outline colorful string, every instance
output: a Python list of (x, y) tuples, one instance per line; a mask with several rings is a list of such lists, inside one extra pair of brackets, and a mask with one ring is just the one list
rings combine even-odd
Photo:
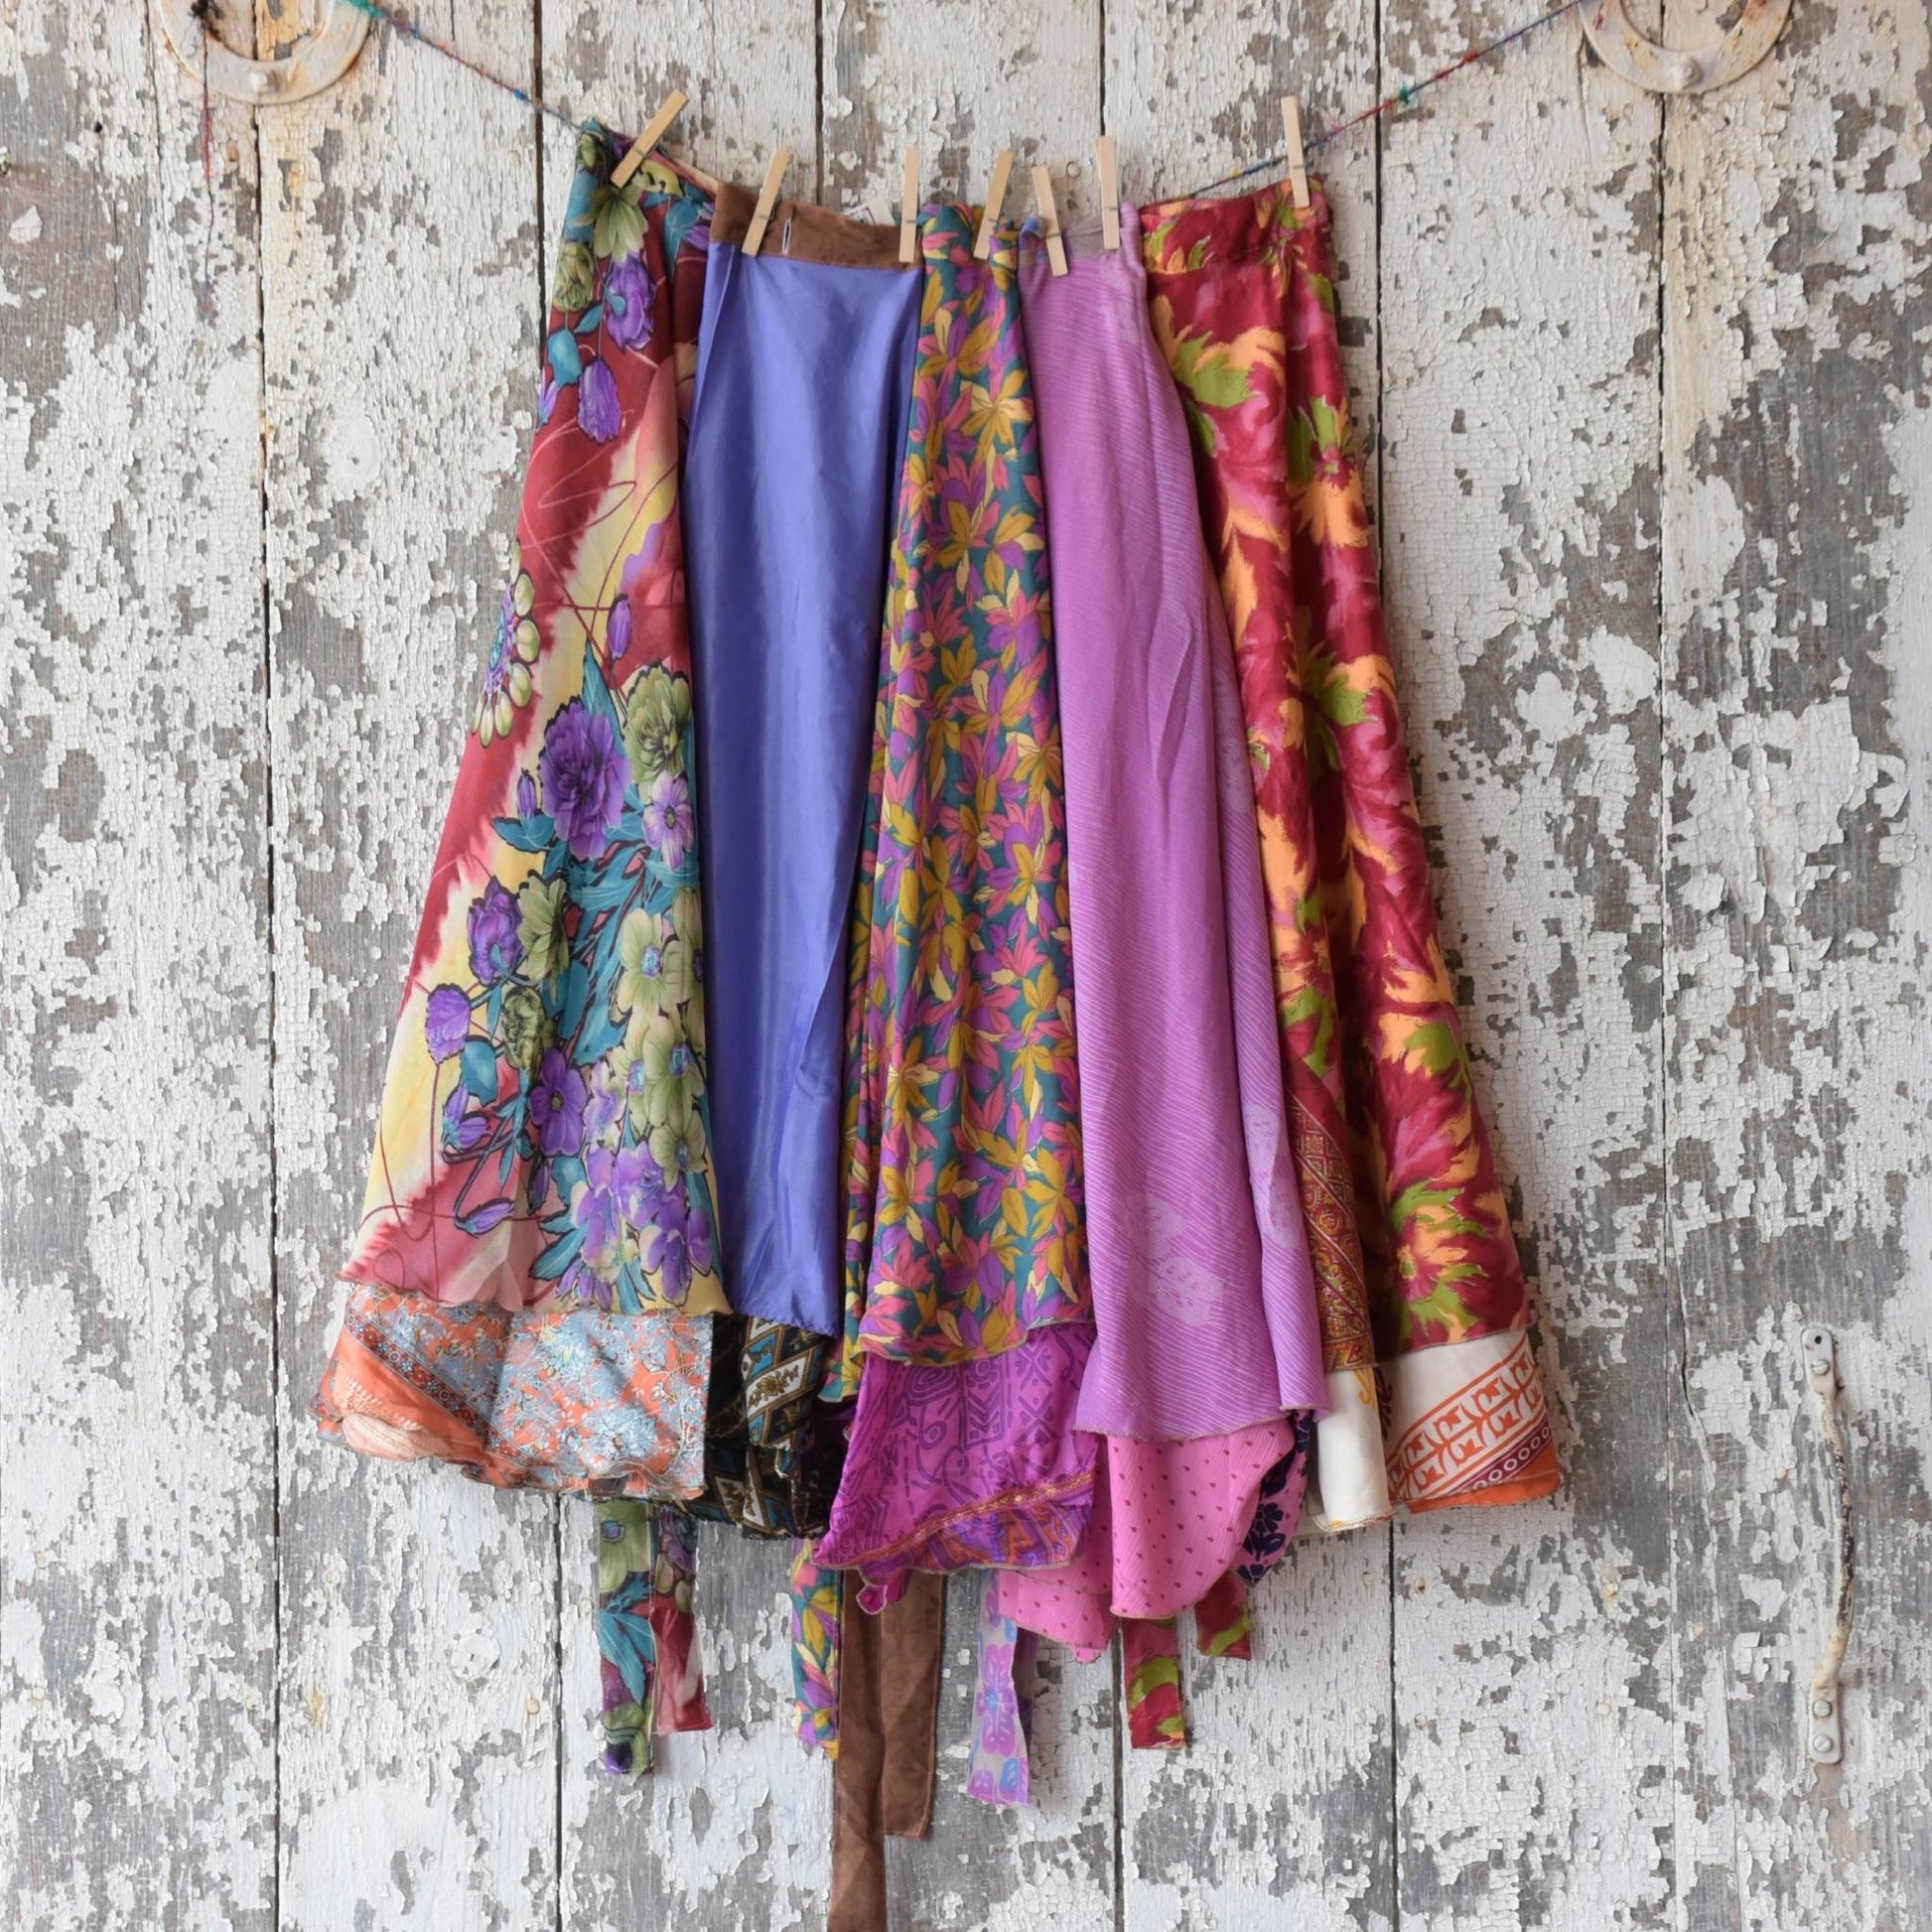
[(557, 106), (479, 65), (448, 44), (426, 33), (412, 21), (379, 0), (345, 0), (345, 3), (377, 23), (386, 26), (451, 61), (472, 74), (510, 96), (520, 104), (534, 109), (579, 133), (587, 131), (587, 126)]
[[(1469, 67), (1492, 56), (1539, 29), (1572, 13), (1583, 0), (1562, 0), (1560, 4), (1492, 42), (1469, 50), (1455, 61), (1416, 82), (1405, 85), (1358, 113), (1304, 140), (1305, 153), (1316, 151), (1375, 119), (1413, 105), (1419, 95)], [(1248, 167), (1208, 183), (1190, 192), (1190, 199), (1235, 184), (1259, 174), (1287, 168), (1289, 158), (1285, 153), (1267, 157)]]
[[(1306, 139), (1305, 151), (1311, 153), (1381, 117), (1409, 107), (1424, 92), (1473, 65), (1494, 56), (1521, 39), (1573, 12), (1583, 0), (1562, 0), (1560, 4), (1493, 41), (1470, 49), (1450, 64), (1417, 81), (1400, 87), (1364, 110)], [(589, 128), (558, 106), (480, 66), (449, 45), (429, 35), (382, 0), (345, 0), (375, 22), (393, 29), (452, 62), (521, 103), (580, 133)], [(1267, 156), (1251, 165), (1187, 192), (1194, 197), (1267, 173), (1277, 172), (1289, 165), (1286, 153)]]

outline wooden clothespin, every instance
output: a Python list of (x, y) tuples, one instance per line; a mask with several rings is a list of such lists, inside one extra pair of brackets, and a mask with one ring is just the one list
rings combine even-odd
[(1033, 167), (1033, 180), (1036, 204), (1041, 219), (1041, 230), (1052, 275), (1060, 278), (1068, 273), (1065, 253), (1049, 172), (1043, 164)]
[(983, 261), (989, 258), (999, 218), (1003, 207), (1014, 158), (1012, 149), (1004, 149), (996, 156), (986, 203), (973, 249), (975, 258)]
[(686, 93), (674, 89), (616, 166), (611, 177), (612, 187), (622, 188), (662, 140), (673, 122), (687, 104)]
[(1306, 210), (1311, 206), (1299, 97), (1290, 95), (1282, 97), (1281, 104), (1293, 202), (1298, 210)]
[(913, 263), (918, 257), (917, 223), (919, 207), (920, 171), (920, 150), (914, 145), (903, 150), (899, 233), (899, 262), (905, 265)]
[(1096, 139), (1095, 150), (1102, 205), (1102, 227), (1103, 249), (1117, 252), (1121, 246), (1120, 204), (1116, 136), (1102, 135)]
[(772, 212), (776, 205), (782, 180), (791, 158), (788, 149), (780, 147), (774, 151), (764, 177), (754, 212), (743, 242), (743, 254), (754, 257), (759, 253)]

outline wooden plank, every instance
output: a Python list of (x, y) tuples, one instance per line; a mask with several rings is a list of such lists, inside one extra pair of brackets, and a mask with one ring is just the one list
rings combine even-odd
[(1192, 1742), (1185, 1752), (1124, 1751), (1122, 1804), (1123, 1925), (1133, 1931), (1271, 1932), (1286, 1924), (1315, 1932), (1391, 1926), (1394, 1883), (1390, 1814), (1388, 1535), (1377, 1529), (1299, 1545), (1254, 1595), (1255, 1654), (1249, 1661), (1205, 1660), (1185, 1649), (1181, 1663)]
[(200, 93), (161, 43), (54, 5), (10, 8), (0, 45), (8, 170), (0, 180), (0, 746), (4, 746), (6, 970), (0, 974), (0, 1064), (14, 1102), (0, 1127), (8, 1183), (0, 1199), (8, 1335), (0, 1356), (0, 1879), (8, 1924), (28, 1928), (216, 1923), (268, 1932), (274, 1903), (274, 1614), (268, 1036), (260, 1004), (269, 942), (258, 891), (265, 858), (253, 164), (240, 111), (216, 111), (212, 193), (203, 188)]
[(925, 197), (979, 203), (986, 195), (996, 153), (1011, 146), (1017, 158), (1010, 213), (1022, 213), (1029, 168), (1038, 162), (1052, 168), (1061, 218), (1092, 207), (1093, 140), (1102, 130), (1099, 51), (1102, 28), (1099, 0), (1053, 0), (1024, 7), (1013, 0), (853, 0), (825, 9), (822, 200), (846, 208), (897, 208), (897, 157), (908, 143), (923, 148)]
[(806, 1754), (794, 1735), (789, 1675), (788, 1544), (759, 1542), (722, 1526), (700, 1526), (697, 1611), (714, 1730), (659, 1739), (656, 1768), (650, 1775), (615, 1779), (596, 1768), (601, 1741), (594, 1720), (601, 1703), (594, 1619), (595, 1553), (588, 1507), (564, 1512), (564, 1812), (563, 1922), (570, 1927), (621, 1928), (685, 1924), (738, 1932), (823, 1927), (829, 1884), (830, 1765)]
[[(813, 76), (816, 22), (809, 0), (786, 0), (782, 7), (752, 0), (677, 0), (647, 8), (595, 6), (587, 0), (537, 0), (545, 92), (582, 120), (595, 119), (626, 134), (641, 126), (673, 86), (690, 95), (667, 144), (719, 178), (758, 186), (772, 150), (782, 143), (801, 159), (789, 191), (809, 198), (814, 171), (803, 163), (813, 150)], [(573, 136), (551, 121), (544, 128), (544, 272), (547, 279), (572, 171)]]
[[(307, 1413), (343, 1294), (332, 1278), (359, 1205), (391, 1022), (513, 534), (536, 370), (536, 151), (531, 114), (424, 49), (379, 32), (345, 83), (308, 104), (261, 115), (269, 547), (282, 1460), (281, 1923), (287, 1927), (518, 1927), (553, 1923), (557, 1883), (554, 1508), (540, 1498), (504, 1498), (436, 1467), (372, 1465), (317, 1440)], [(524, 0), (475, 0), (436, 28), (496, 71), (528, 80), (533, 33)]]
[[(1376, 92), (1376, 12), (1369, 0), (1347, 0), (1336, 6), (1245, 0), (1198, 15), (1176, 32), (1172, 10), (1150, 0), (1107, 7), (1104, 56), (1108, 130), (1119, 135), (1123, 193), (1135, 203), (1190, 193), (1211, 181), (1283, 152), (1281, 95), (1299, 94), (1310, 140), (1330, 123), (1370, 103)], [(1349, 231), (1346, 267), (1367, 279), (1373, 264), (1373, 222), (1361, 218), (1373, 208), (1373, 132), (1371, 138), (1309, 153), (1311, 171), (1331, 176), (1338, 219)], [(1348, 307), (1364, 330), (1373, 326), (1373, 304), (1358, 294)], [(1243, 185), (1248, 191), (1277, 176), (1263, 174)]]
[[(1568, 1485), (1549, 1505), (1404, 1520), (1395, 1537), (1395, 1686), (1398, 1914), (1404, 1928), (1537, 1922), (1590, 1927), (1657, 1923), (1671, 1896), (1672, 1800), (1664, 1768), (1675, 1687), (1657, 1662), (1671, 1625), (1666, 1414), (1673, 1394), (1667, 1306), (1654, 1287), (1661, 1222), (1659, 1044), (1660, 910), (1655, 873), (1659, 797), (1656, 100), (1599, 75), (1578, 81), (1576, 26), (1566, 21), (1463, 74), (1385, 127), (1383, 177), (1384, 560), (1392, 644), (1437, 875), (1445, 944), (1542, 1317), (1541, 1355)], [(1384, 90), (1421, 77), (1522, 21), (1520, 6), (1404, 0), (1384, 8)]]
[[(1667, 736), (1670, 1250), (1680, 1379), (1670, 1414), (1680, 1926), (1914, 1926), (1932, 1898), (1932, 1786), (1914, 1714), (1932, 1686), (1932, 1537), (1923, 1476), (1932, 1448), (1932, 1364), (1928, 1363), (1926, 939), (1932, 883), (1926, 802), (1932, 740), (1932, 451), (1924, 330), (1932, 202), (1924, 161), (1925, 17), (1827, 3), (1797, 10), (1780, 50), (1719, 101), (1673, 104), (1664, 137)], [(1860, 1542), (1858, 1619), (1844, 1680), (1844, 1764), (1819, 1774), (1806, 1763), (1802, 1700), (1824, 1633), (1834, 1531), (1798, 1339), (1814, 1320), (1837, 1332)], [(1702, 23), (1673, 8), (1670, 39), (1689, 41)]]
[[(1183, 1661), (1193, 1744), (1183, 1754), (1123, 1753), (1123, 1924), (1130, 1929), (1386, 1926), (1393, 1921), (1388, 1531), (1377, 1528), (1319, 1545), (1303, 1545), (1256, 1593), (1256, 1656), (1247, 1663)], [(1375, 16), (1369, 5), (1270, 7), (1253, 0), (1193, 19), (1182, 35), (1158, 0), (1107, 8), (1108, 127), (1119, 135), (1124, 192), (1135, 201), (1180, 194), (1282, 152), (1281, 94), (1300, 93), (1310, 134), (1357, 107), (1375, 94)], [(1363, 448), (1375, 448), (1378, 308), (1375, 152), (1372, 138), (1343, 143), (1310, 158), (1326, 181), (1335, 215), (1336, 268), (1353, 412)]]

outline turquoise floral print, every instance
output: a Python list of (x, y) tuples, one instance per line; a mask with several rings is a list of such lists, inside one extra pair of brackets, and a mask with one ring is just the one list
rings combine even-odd
[(678, 512), (680, 328), (669, 264), (702, 257), (704, 204), (657, 163), (613, 188), (609, 142), (586, 135), (566, 216), (518, 538), (421, 928), (387, 1087), (363, 1229), (346, 1274), (456, 1302), (483, 1296), (509, 1307), (547, 1303), (613, 1312), (723, 1312), (705, 1066), (703, 924), (692, 782), (694, 732)]

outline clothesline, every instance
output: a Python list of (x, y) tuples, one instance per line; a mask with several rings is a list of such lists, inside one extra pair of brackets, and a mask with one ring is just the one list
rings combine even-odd
[[(1305, 143), (1306, 151), (1316, 151), (1380, 118), (1410, 106), (1424, 92), (1574, 11), (1583, 0), (1561, 0), (1560, 4), (1493, 41), (1469, 49), (1455, 61), (1417, 81), (1401, 87), (1352, 116), (1311, 134)], [(522, 104), (579, 133), (590, 131), (590, 124), (581, 121), (561, 107), (478, 64), (447, 43), (431, 35), (383, 0), (347, 0), (347, 4), (377, 23), (387, 27), (448, 60)], [(1185, 193), (1194, 197), (1288, 166), (1289, 156), (1277, 153)]]

